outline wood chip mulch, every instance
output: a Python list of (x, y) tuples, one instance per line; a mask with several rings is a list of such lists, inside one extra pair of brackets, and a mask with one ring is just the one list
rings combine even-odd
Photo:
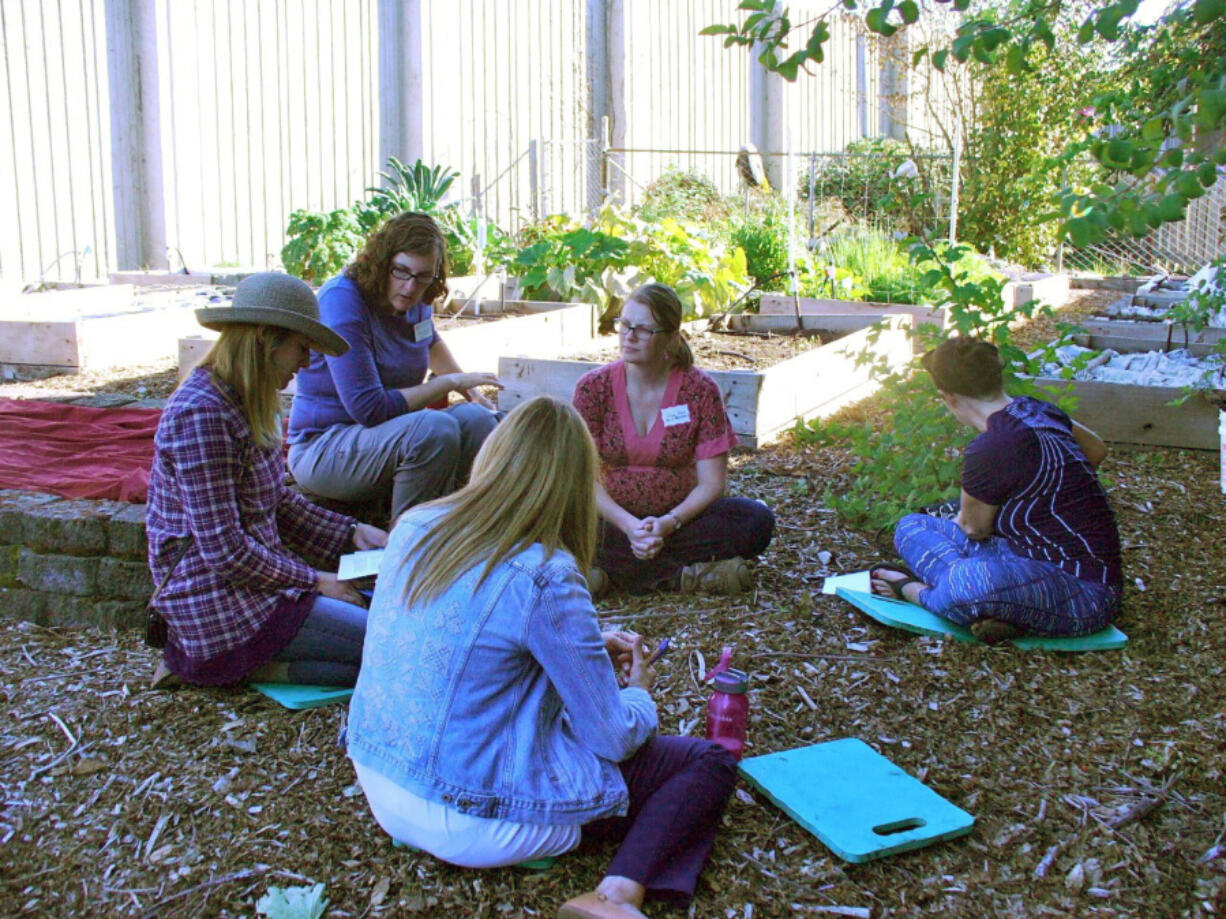
[[(1077, 655), (972, 646), (885, 629), (819, 589), (826, 574), (863, 568), (881, 557), (875, 536), (843, 527), (819, 497), (844, 463), (838, 453), (785, 444), (734, 458), (733, 492), (768, 500), (780, 520), (775, 542), (758, 566), (756, 593), (737, 599), (667, 595), (602, 600), (604, 622), (673, 640), (657, 693), (663, 731), (701, 734), (707, 691), (696, 678), (731, 643), (736, 663), (752, 671), (750, 755), (848, 736), (860, 738), (977, 819), (974, 831), (963, 838), (859, 866), (846, 863), (744, 783), (732, 800), (690, 916), (730, 919), (795, 916), (906, 917), (1202, 917), (1226, 913), (1226, 550), (1226, 499), (1218, 489), (1218, 457), (1194, 450), (1114, 448), (1103, 469), (1124, 539), (1127, 589), (1121, 627), (1131, 638), (1125, 650)], [(461, 870), (391, 845), (371, 817), (337, 737), (345, 715), (341, 706), (294, 713), (246, 690), (147, 690), (155, 658), (136, 636), (0, 622), (0, 915), (68, 917), (254, 917), (257, 900), (270, 888), (325, 883), (329, 916), (553, 916), (562, 900), (596, 884), (612, 851), (605, 845), (564, 856), (548, 873)], [(652, 916), (682, 914), (649, 904)]]

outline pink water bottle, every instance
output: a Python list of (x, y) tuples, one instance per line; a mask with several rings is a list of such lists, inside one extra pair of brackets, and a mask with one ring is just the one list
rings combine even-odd
[(734, 669), (727, 669), (716, 673), (713, 679), (713, 692), (708, 702), (706, 724), (706, 738), (722, 745), (740, 759), (743, 754), (746, 737), (749, 704), (747, 694), (748, 677), (745, 672)]

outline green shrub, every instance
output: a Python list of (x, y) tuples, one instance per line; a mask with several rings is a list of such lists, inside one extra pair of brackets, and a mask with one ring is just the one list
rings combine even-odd
[(727, 246), (699, 228), (667, 217), (652, 224), (606, 205), (588, 228), (565, 217), (554, 216), (524, 229), (519, 236), (524, 246), (509, 266), (519, 274), (524, 293), (529, 299), (574, 299), (606, 307), (617, 306), (638, 285), (653, 280), (675, 287), (690, 319), (713, 313), (729, 305), (740, 289), (749, 286), (743, 250)]
[(769, 289), (780, 289), (787, 279), (781, 276), (788, 270), (788, 223), (786, 213), (780, 215), (772, 211), (757, 215), (751, 215), (736, 222), (729, 235), (731, 243), (745, 251), (748, 274), (759, 284)]
[[(368, 197), (346, 209), (338, 209), (326, 214), (299, 210), (292, 212), (287, 230), (288, 240), (280, 255), (286, 271), (317, 285), (339, 273), (364, 245), (367, 237), (389, 218), (406, 211), (415, 211), (428, 214), (438, 222), (446, 241), (449, 275), (458, 276), (473, 272), (479, 229), (479, 219), (462, 216), (457, 205), (444, 205), (443, 200), (459, 173), (441, 166), (427, 167), (420, 159), (409, 167), (392, 156), (385, 171), (381, 173), (386, 185), (367, 188)], [(509, 261), (516, 251), (512, 241), (492, 223), (486, 222), (486, 269)]]
[(670, 166), (663, 175), (650, 184), (645, 191), (641, 201), (634, 210), (635, 216), (648, 222), (656, 222), (669, 217), (685, 222), (713, 224), (726, 219), (728, 215), (727, 205), (713, 181), (703, 173), (693, 168), (684, 171), (675, 166)]
[(340, 272), (364, 244), (365, 236), (360, 221), (352, 209), (339, 209), (326, 213), (296, 210), (291, 213), (287, 230), (287, 242), (281, 252), (281, 259), (286, 271), (312, 284), (318, 285)]

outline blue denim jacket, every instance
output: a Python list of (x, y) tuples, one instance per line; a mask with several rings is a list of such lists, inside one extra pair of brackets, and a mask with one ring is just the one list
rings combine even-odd
[(416, 794), (473, 815), (534, 824), (576, 824), (626, 812), (629, 797), (617, 763), (631, 756), (657, 727), (656, 706), (647, 692), (636, 688), (619, 689), (587, 588), (572, 556), (562, 550), (547, 559), (542, 545), (532, 546), (500, 564), (477, 586), (484, 562), (463, 574), (445, 593), (430, 603), (407, 608), (401, 602), (417, 539), (441, 511), (427, 508), (404, 516), (391, 535), (370, 608), (362, 664), (348, 718), (349, 757)]

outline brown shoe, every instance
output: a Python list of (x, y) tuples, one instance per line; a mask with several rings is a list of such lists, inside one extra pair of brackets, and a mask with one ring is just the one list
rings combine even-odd
[(993, 645), (1016, 638), (1023, 634), (1023, 629), (1013, 624), (1005, 621), (989, 618), (983, 618), (970, 623), (970, 629), (975, 638), (988, 645)]
[(150, 683), (150, 690), (169, 690), (182, 685), (182, 680), (169, 669), (162, 660), (159, 660)]
[(715, 561), (691, 564), (683, 568), (680, 577), (680, 592), (687, 593), (698, 591), (719, 595), (735, 595), (751, 590), (753, 583), (752, 576), (748, 567), (741, 557), (734, 557)]
[(610, 586), (609, 578), (602, 568), (593, 566), (588, 572), (586, 578), (589, 593), (592, 599), (602, 595), (608, 591)]

